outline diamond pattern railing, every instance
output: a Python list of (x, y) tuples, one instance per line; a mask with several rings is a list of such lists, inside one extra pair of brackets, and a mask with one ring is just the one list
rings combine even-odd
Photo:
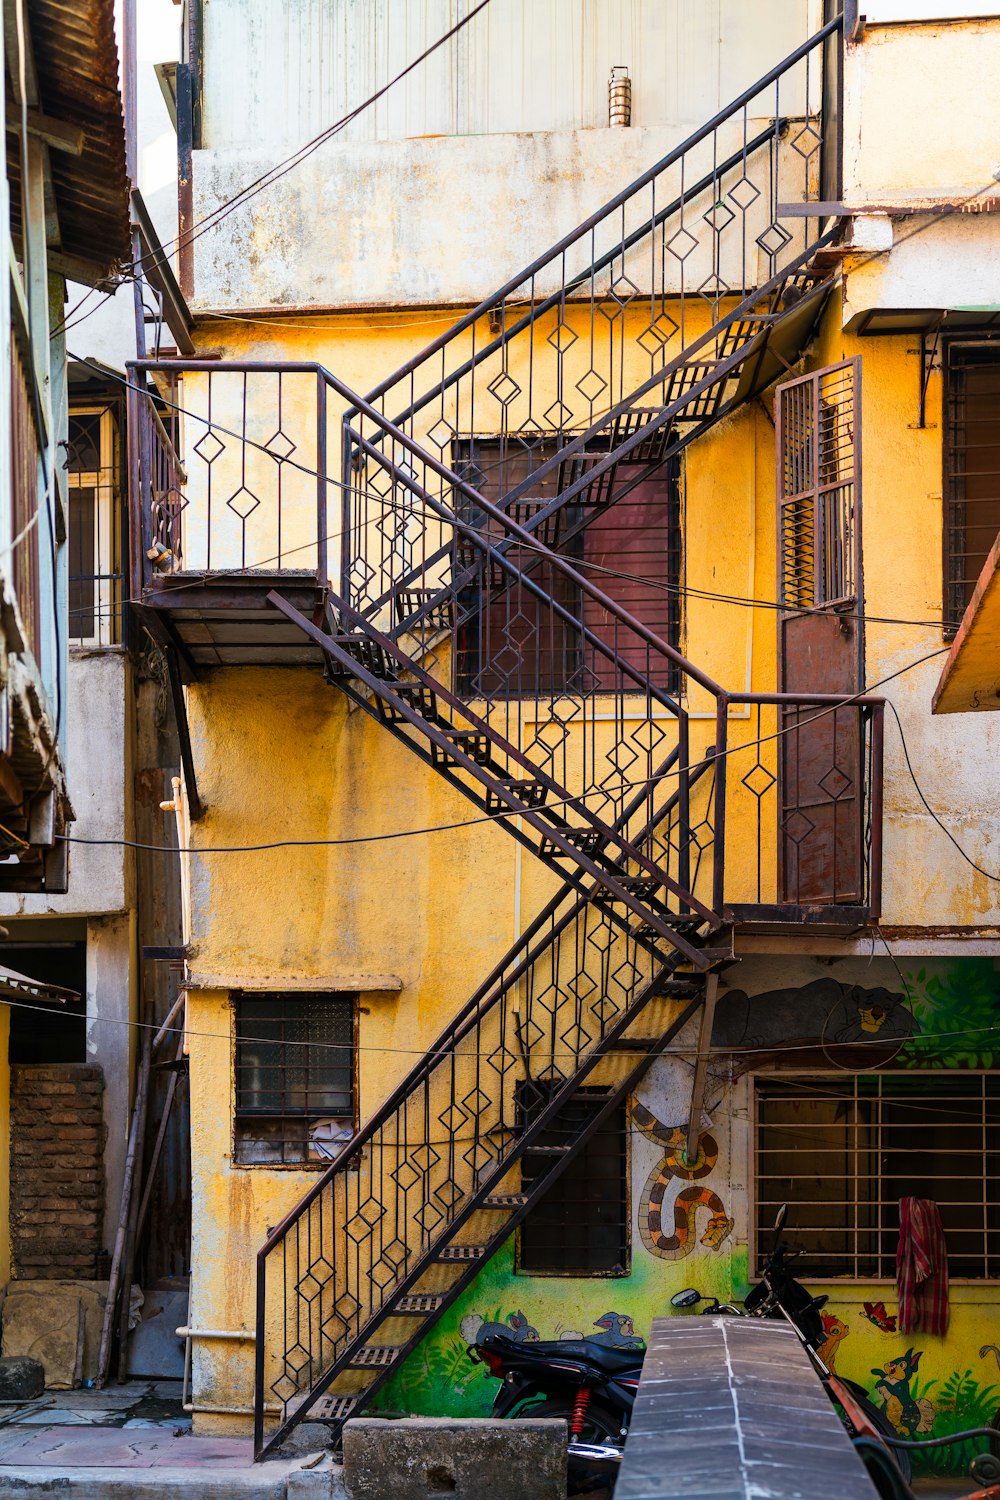
[[(284, 1223), (274, 1230), (258, 1257), (258, 1448), (275, 1445), (341, 1375), (355, 1404), (371, 1392), (351, 1371), (388, 1368), (401, 1346), (369, 1342), (429, 1269), (442, 1264), (468, 1268), (459, 1234), (480, 1201), (497, 1191), (527, 1145), (522, 1090), (526, 1078), (544, 1090), (552, 1112), (653, 1000), (676, 966), (670, 946), (630, 930), (599, 885), (579, 894), (567, 888), (557, 893), (387, 1101)], [(639, 846), (670, 845), (683, 837), (680, 795), (669, 777), (678, 761), (676, 750), (658, 766), (656, 788), (632, 797), (620, 816), (620, 830)], [(708, 756), (688, 792), (702, 818), (713, 798), (712, 756)], [(428, 1296), (427, 1319), (439, 1312), (451, 1289), (439, 1282)]]
[[(878, 702), (730, 695), (574, 566), (569, 541), (768, 379), (768, 344), (780, 328), (811, 329), (822, 293), (809, 263), (826, 238), (818, 218), (820, 59), (841, 25), (835, 20), (679, 148), (363, 400), (315, 364), (179, 362), (187, 443), (182, 460), (168, 453), (150, 417), (153, 399), (137, 384), (130, 393), (138, 431), (142, 553), (135, 561), (136, 589), (157, 597), (155, 572), (308, 575), (328, 594), (322, 627), (272, 593), (270, 601), (322, 649), (337, 687), (558, 871), (558, 893), (380, 1110), (269, 1239), (258, 1257), (257, 1449), (272, 1446), (329, 1391), (335, 1422), (361, 1407), (529, 1206), (504, 1180), (531, 1144), (517, 1100), (526, 1083), (544, 1086), (554, 1112), (677, 979), (679, 953), (700, 970), (718, 957), (705, 943), (738, 905), (877, 904), (881, 740)], [(758, 817), (757, 887), (739, 859), (738, 890), (726, 872), (733, 809)], [(460, 444), (483, 431), (499, 435), (498, 471), (484, 487), (461, 463)], [(813, 851), (833, 829), (836, 868), (826, 888)], [(840, 715), (832, 735), (809, 729), (824, 714)], [(790, 801), (788, 767), (809, 760)], [(378, 1331), (402, 1315), (412, 1320), (405, 1335)], [(728, 710), (735, 702), (750, 714), (733, 733)], [(476, 1214), (505, 1213), (476, 1231)]]

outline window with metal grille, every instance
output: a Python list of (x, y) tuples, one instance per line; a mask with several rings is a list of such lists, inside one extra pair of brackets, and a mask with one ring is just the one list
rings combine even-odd
[[(484, 569), (461, 598), (456, 655), (456, 690), (464, 696), (528, 698), (578, 690), (583, 681), (595, 691), (615, 691), (619, 685), (614, 665), (584, 645), (579, 626), (583, 625), (658, 688), (674, 689), (676, 672), (661, 654), (651, 655), (643, 642), (593, 597), (581, 593), (561, 571), (526, 545), (512, 546), (507, 555), (569, 618), (498, 568)], [(673, 460), (650, 475), (642, 464), (618, 464), (613, 481), (614, 504), (605, 505), (606, 490), (585, 497), (586, 503), (568, 505), (538, 527), (537, 540), (574, 565), (611, 600), (668, 643), (677, 647), (680, 639), (681, 534), (678, 464)], [(557, 452), (557, 439), (522, 433), (519, 437), (462, 439), (455, 443), (455, 470), (495, 505)], [(539, 481), (528, 496), (514, 502), (508, 514), (517, 524), (525, 524), (583, 472), (579, 461), (571, 460)], [(467, 500), (457, 495), (459, 514), (492, 540), (499, 540), (503, 528), (480, 514), (472, 514)], [(478, 561), (479, 553), (459, 545), (459, 567)]]
[(121, 497), (121, 458), (116, 405), (75, 405), (69, 412), (67, 456), (69, 583), (69, 639), (75, 645), (111, 645), (121, 641), (122, 578)]
[(239, 994), (235, 1001), (235, 1057), (236, 1079), (235, 1160), (242, 1163), (326, 1163), (352, 1133), (355, 1125), (355, 1032), (356, 996), (294, 993)]
[(775, 401), (778, 494), (780, 603), (787, 609), (800, 609), (850, 602), (857, 597), (860, 569), (860, 445), (858, 391), (860, 359), (856, 358), (824, 368), (778, 386)]
[(961, 620), (990, 551), (1000, 533), (1000, 342), (944, 341), (945, 398), (943, 455), (944, 467), (944, 612), (948, 629), (953, 629)]
[[(566, 1103), (521, 1161), (522, 1185), (526, 1191), (550, 1172), (567, 1148), (576, 1148), (568, 1165), (522, 1222), (518, 1240), (517, 1270), (525, 1273), (573, 1276), (628, 1274), (630, 1254), (627, 1179), (627, 1123), (624, 1103), (615, 1109), (580, 1146), (579, 1136), (607, 1101), (607, 1093), (601, 1088), (582, 1088)], [(544, 1085), (522, 1084), (517, 1094), (521, 1118), (527, 1123), (544, 1107), (550, 1097)]]
[(988, 1074), (911, 1072), (850, 1076), (759, 1078), (755, 1080), (756, 1127), (755, 1180), (756, 1261), (758, 1267), (771, 1242), (771, 1226), (780, 1203), (789, 1203), (786, 1235), (801, 1253), (797, 1265), (803, 1278), (894, 1279), (901, 1197), (914, 1196), (936, 1200), (944, 1226), (950, 1276), (978, 1279), (1000, 1276), (1000, 1077)]

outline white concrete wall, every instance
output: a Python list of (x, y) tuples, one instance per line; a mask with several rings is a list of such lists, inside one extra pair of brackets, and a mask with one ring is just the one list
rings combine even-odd
[[(121, 649), (88, 650), (74, 647), (70, 660), (67, 750), (68, 788), (77, 819), (69, 831), (73, 838), (119, 840), (130, 835), (131, 734), (127, 733), (126, 715), (131, 712), (130, 666)], [(92, 847), (75, 843), (70, 851), (70, 886), (68, 894), (59, 896), (0, 893), (0, 921), (13, 916), (79, 915), (124, 912), (132, 901), (132, 860), (119, 844)]]
[(87, 923), (87, 1060), (102, 1067), (104, 1075), (105, 1165), (105, 1206), (102, 1244), (107, 1251), (113, 1250), (121, 1201), (124, 1166), (130, 1119), (132, 1061), (137, 1049), (135, 1029), (130, 1023), (135, 1014), (132, 977), (136, 940), (134, 914), (92, 919)]
[[(633, 83), (633, 123), (687, 134), (821, 25), (820, 0), (494, 0), (490, 7), (347, 127), (342, 138), (354, 142), (455, 134), (475, 135), (601, 127), (608, 124), (608, 77), (612, 65), (626, 64)], [(300, 146), (376, 92), (473, 9), (473, 0), (298, 0), (293, 9), (267, 0), (210, 0), (204, 7), (203, 146), (213, 150), (249, 148), (275, 154)]]
[(1000, 116), (1000, 18), (972, 20), (962, 24), (920, 25), (874, 28), (866, 33), (862, 44), (846, 48), (844, 110), (844, 197), (849, 204), (902, 203), (963, 197), (996, 184), (993, 175), (1000, 164), (1000, 145), (995, 124)]
[[(495, 0), (488, 12), (344, 130), (196, 239), (193, 306), (223, 310), (302, 305), (360, 307), (475, 304), (672, 150), (814, 32), (822, 12), (815, 0), (536, 0)], [(381, 85), (456, 19), (447, 0), (303, 0), (295, 22), (266, 0), (206, 5), (203, 148), (194, 154), (193, 175), (195, 225)], [(791, 117), (820, 105), (819, 51), (808, 79), (802, 65), (781, 85), (779, 111)], [(607, 79), (611, 64), (627, 63), (633, 80), (633, 126), (608, 128)], [(644, 218), (680, 190), (680, 170), (628, 208)], [(771, 88), (749, 109), (748, 135), (766, 125), (776, 109)], [(686, 162), (686, 184), (712, 169), (712, 144)], [(768, 222), (765, 192), (748, 217), (749, 245)], [(777, 197), (801, 197), (803, 158), (788, 151), (798, 179), (781, 184)], [(743, 121), (737, 117), (719, 144), (720, 156), (744, 145)], [(628, 274), (648, 278), (648, 248)], [(448, 255), (442, 255), (443, 225), (447, 225)], [(593, 258), (580, 250), (580, 268)], [(681, 273), (667, 254), (668, 271)]]

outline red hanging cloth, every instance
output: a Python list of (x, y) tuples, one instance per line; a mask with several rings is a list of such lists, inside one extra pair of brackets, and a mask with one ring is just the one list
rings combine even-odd
[(899, 1200), (900, 1229), (896, 1260), (896, 1275), (899, 1306), (899, 1329), (901, 1333), (920, 1332), (942, 1335), (947, 1331), (949, 1320), (949, 1289), (946, 1247), (943, 1228), (937, 1204), (931, 1200), (909, 1197)]

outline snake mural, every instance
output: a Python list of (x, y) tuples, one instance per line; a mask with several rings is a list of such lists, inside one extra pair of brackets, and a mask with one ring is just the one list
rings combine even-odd
[(663, 1259), (676, 1260), (686, 1257), (694, 1248), (698, 1209), (705, 1208), (710, 1215), (701, 1238), (701, 1244), (717, 1251), (732, 1232), (734, 1224), (719, 1196), (708, 1187), (687, 1187), (679, 1192), (673, 1202), (673, 1234), (666, 1234), (663, 1224), (663, 1200), (674, 1179), (696, 1182), (714, 1169), (718, 1159), (718, 1144), (710, 1133), (704, 1132), (699, 1136), (698, 1151), (693, 1162), (687, 1163), (685, 1150), (686, 1134), (684, 1130), (663, 1125), (637, 1100), (632, 1100), (631, 1115), (635, 1126), (664, 1150), (662, 1159), (649, 1174), (640, 1199), (639, 1230), (644, 1244), (651, 1254)]

